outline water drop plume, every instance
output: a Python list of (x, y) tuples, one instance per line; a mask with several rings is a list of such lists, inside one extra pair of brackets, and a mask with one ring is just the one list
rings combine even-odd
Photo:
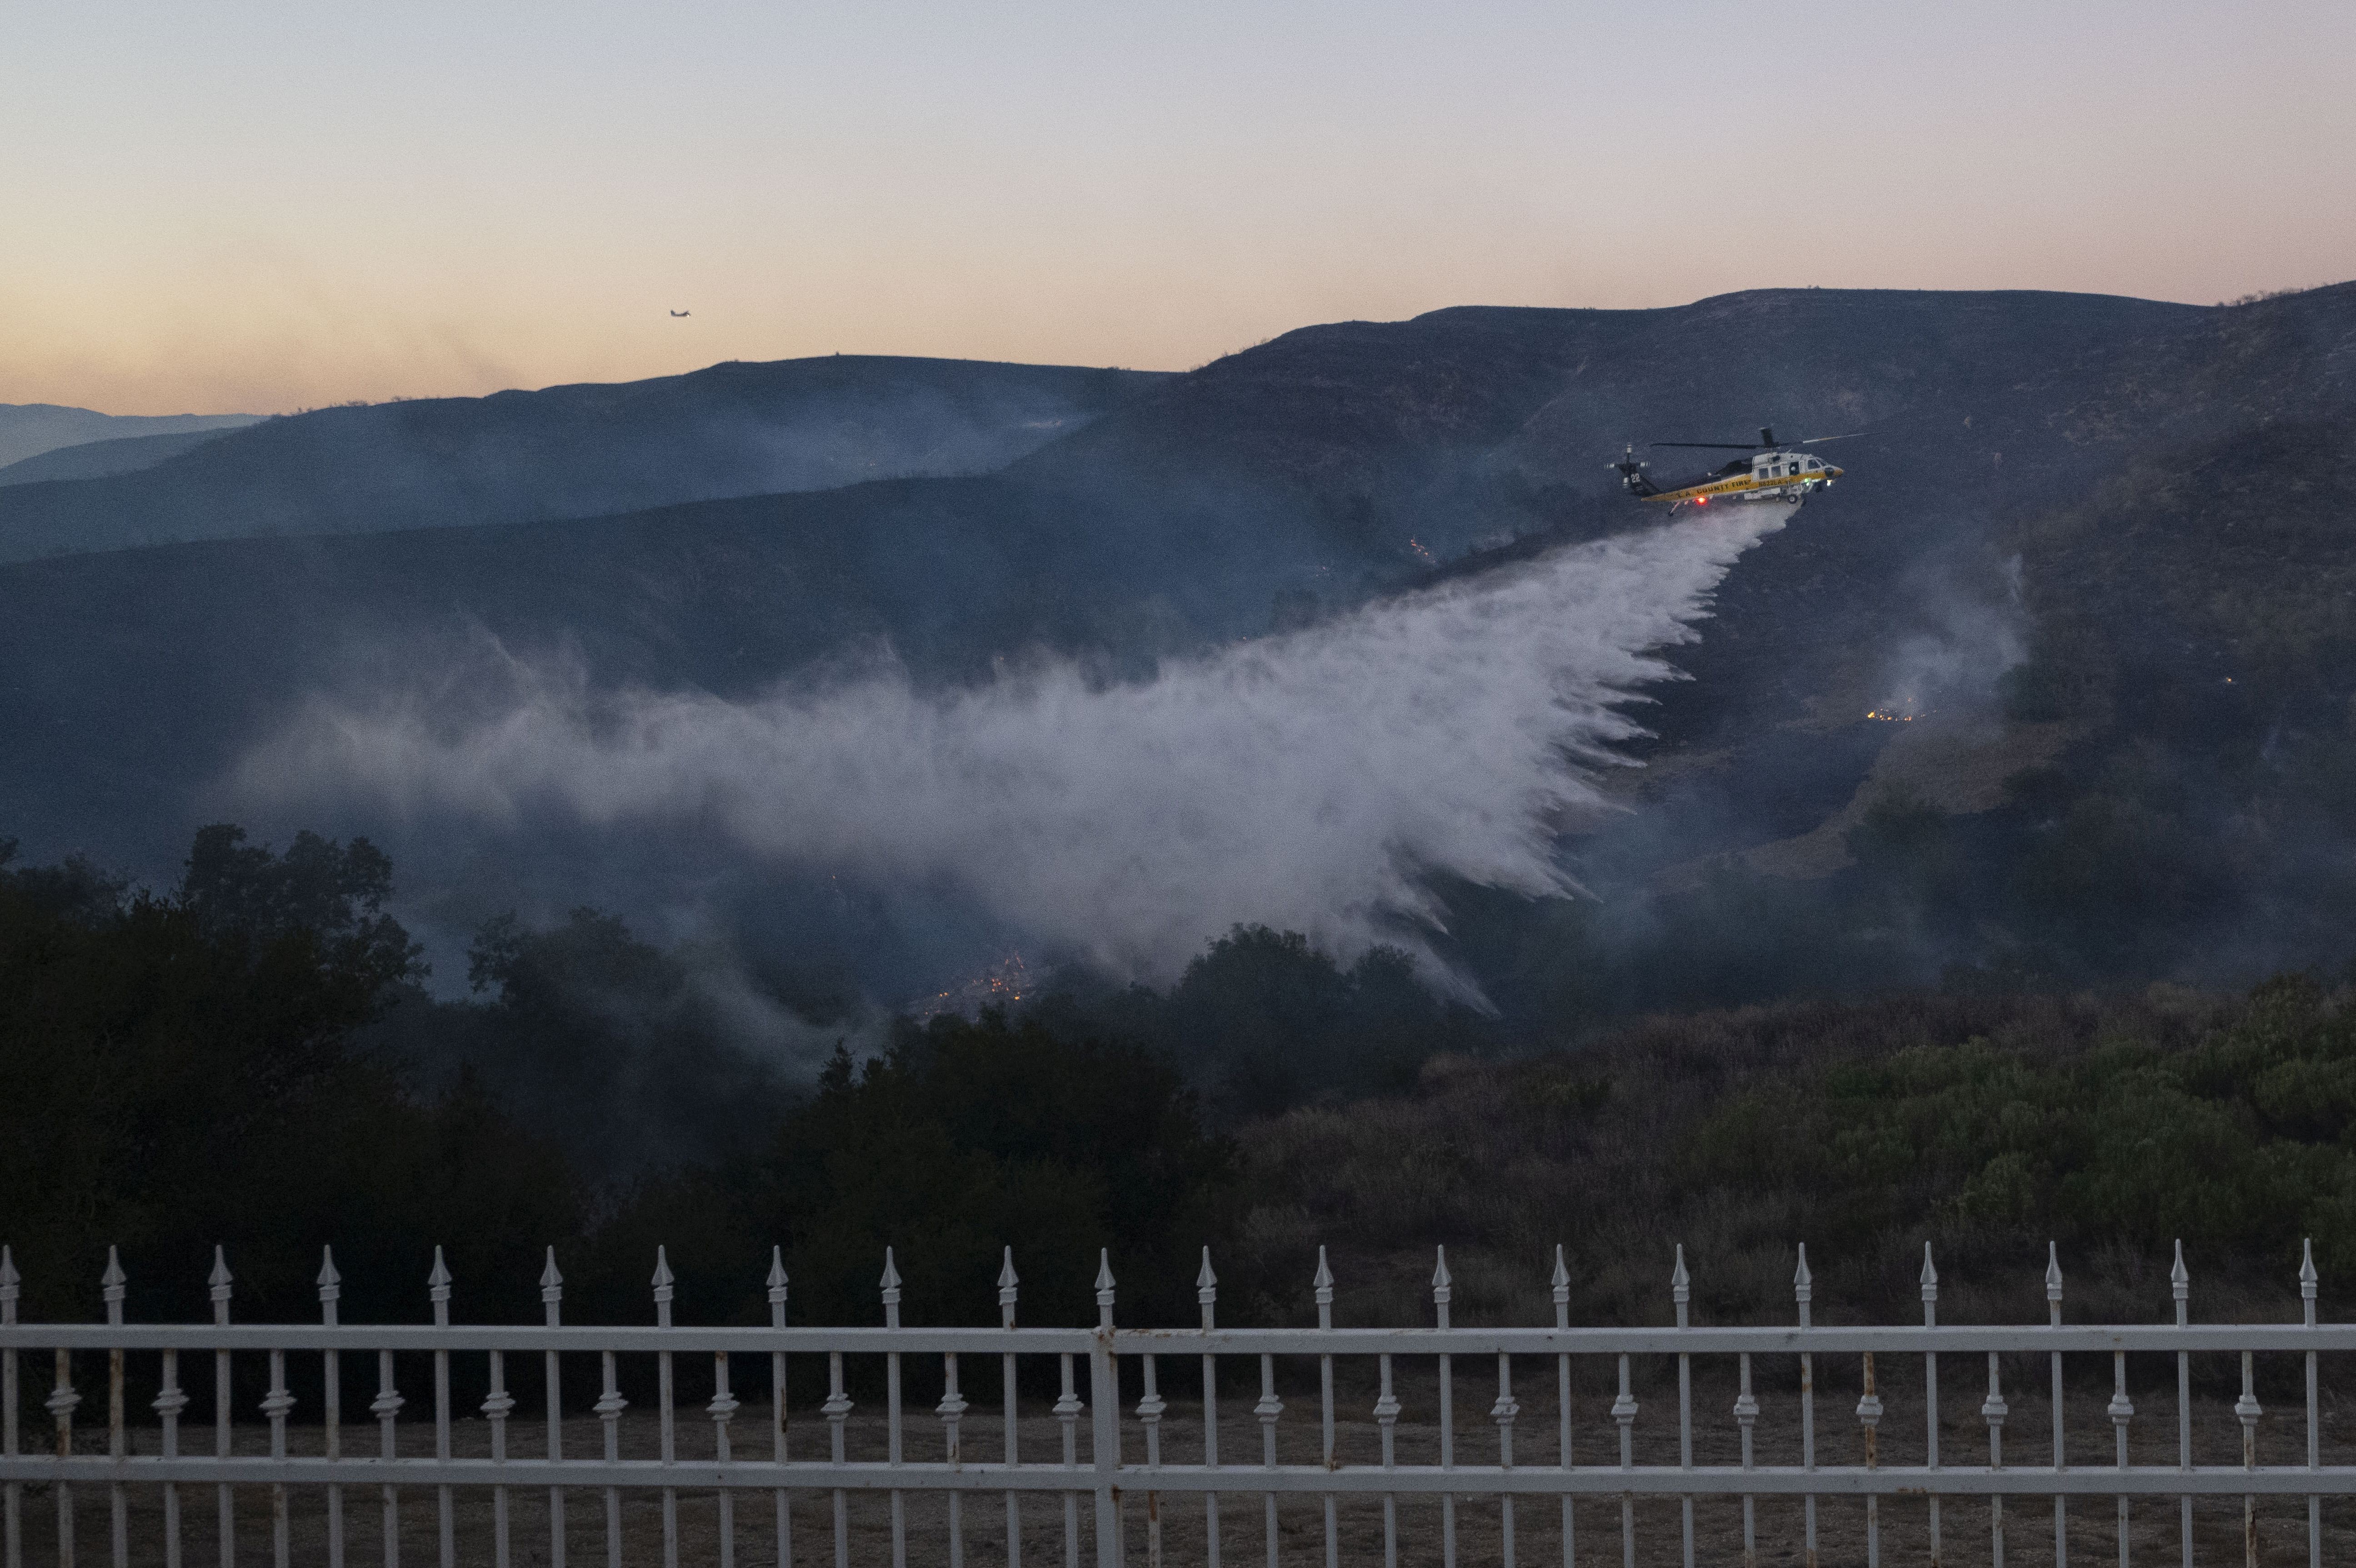
[(519, 827), (552, 811), (592, 825), (699, 821), (772, 861), (908, 886), (950, 886), (1039, 944), (1138, 978), (1166, 980), (1210, 939), (1240, 921), (1300, 930), (1343, 955), (1438, 923), (1428, 872), (1534, 895), (1570, 891), (1555, 846), (1565, 816), (1602, 807), (1593, 778), (1639, 727), (1625, 709), (1633, 692), (1672, 675), (1659, 650), (1694, 636), (1713, 590), (1739, 556), (1783, 520), (1763, 508), (1733, 508), (1558, 549), (1532, 561), (1376, 602), (1313, 626), (1168, 662), (1150, 682), (1106, 687), (1055, 659), (978, 688), (926, 692), (894, 665), (734, 701), (699, 692), (599, 689), (562, 661), (535, 665), (511, 698), (458, 717), (415, 685), (363, 700), (320, 698), (241, 764), (236, 789), (283, 805), (331, 794), (415, 816), (450, 813)]

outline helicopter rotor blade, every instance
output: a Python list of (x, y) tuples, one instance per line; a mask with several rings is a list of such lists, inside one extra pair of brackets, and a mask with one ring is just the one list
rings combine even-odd
[(1752, 443), (1718, 443), (1666, 442), (1654, 442), (1647, 444), (1655, 447), (1665, 447), (1697, 449), (1733, 450), (1748, 452), (1762, 449)]
[(1848, 432), (1841, 435), (1810, 438), (1794, 444), (1815, 444), (1851, 438), (1867, 432)]

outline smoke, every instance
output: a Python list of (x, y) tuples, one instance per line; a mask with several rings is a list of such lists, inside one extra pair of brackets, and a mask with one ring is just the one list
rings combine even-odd
[(1168, 980), (1208, 941), (1239, 921), (1295, 929), (1344, 955), (1440, 923), (1424, 876), (1434, 871), (1533, 896), (1571, 891), (1553, 848), (1563, 822), (1605, 809), (1591, 777), (1639, 728), (1622, 709), (1636, 688), (1674, 675), (1657, 650), (1686, 640), (1732, 561), (1783, 521), (1779, 508), (1734, 509), (1565, 549), (1529, 563), (1376, 603), (1307, 628), (1165, 663), (1151, 681), (1102, 687), (1069, 661), (1048, 661), (974, 688), (924, 692), (890, 660), (735, 702), (698, 692), (597, 689), (574, 660), (516, 663), (511, 693), (457, 705), (416, 686), (363, 699), (320, 698), (241, 763), (233, 784), (247, 798), (288, 805), (330, 795), (415, 818), (457, 814), (508, 829), (559, 818), (609, 831), (698, 824), (779, 867), (854, 876), (871, 884), (949, 890), (1049, 952), (1144, 980)]
[(2028, 616), (2022, 597), (2021, 559), (2017, 554), (1976, 573), (1963, 574), (1952, 561), (1927, 563), (1918, 571), (1913, 630), (1899, 639), (1886, 659), (1876, 709), (1908, 716), (1946, 707), (1952, 702), (1980, 706), (1991, 697), (1999, 676), (2025, 659)]

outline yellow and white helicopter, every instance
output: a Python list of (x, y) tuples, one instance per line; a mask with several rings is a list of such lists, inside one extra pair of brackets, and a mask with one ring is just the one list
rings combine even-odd
[(1672, 512), (1685, 504), (1777, 501), (1794, 506), (1841, 476), (1845, 471), (1797, 448), (1848, 438), (1845, 436), (1817, 437), (1783, 446), (1777, 444), (1772, 427), (1762, 427), (1760, 443), (1652, 443), (1654, 447), (1737, 451), (1745, 453), (1713, 471), (1670, 486), (1656, 485), (1645, 472), (1649, 464), (1634, 459), (1632, 443), (1622, 461), (1612, 465), (1622, 476), (1626, 490), (1642, 501), (1665, 504)]

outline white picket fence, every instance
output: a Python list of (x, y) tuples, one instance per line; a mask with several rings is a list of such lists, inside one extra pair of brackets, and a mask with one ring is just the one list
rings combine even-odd
[[(75, 1564), (75, 1488), (107, 1488), (112, 1563), (130, 1561), (129, 1497), (143, 1487), (160, 1491), (163, 1561), (182, 1563), (181, 1490), (213, 1488), (220, 1568), (235, 1560), (234, 1488), (268, 1488), (273, 1563), (290, 1563), (289, 1493), (299, 1488), (324, 1493), (329, 1568), (341, 1568), (368, 1501), (380, 1510), (381, 1561), (395, 1568), (402, 1494), (431, 1489), (442, 1568), (460, 1560), (453, 1496), (471, 1488), (490, 1493), (490, 1560), (509, 1568), (514, 1549), (509, 1494), (546, 1488), (544, 1560), (564, 1568), (568, 1489), (600, 1493), (609, 1568), (623, 1563), (622, 1497), (659, 1494), (665, 1568), (680, 1560), (680, 1495), (717, 1496), (717, 1563), (733, 1568), (741, 1534), (779, 1565), (795, 1562), (793, 1498), (831, 1499), (833, 1563), (850, 1568), (847, 1493), (888, 1494), (894, 1568), (906, 1563), (909, 1495), (947, 1493), (947, 1562), (962, 1564), (966, 1504), (1002, 1509), (1008, 1563), (1020, 1568), (1018, 1518), (1026, 1496), (1060, 1499), (1067, 1568), (1080, 1563), (1080, 1500), (1090, 1499), (1098, 1568), (1129, 1562), (1134, 1515), (1149, 1565), (1162, 1562), (1162, 1497), (1199, 1498), (1209, 1567), (1219, 1564), (1221, 1499), (1258, 1502), (1269, 1568), (1279, 1568), (1277, 1511), (1283, 1499), (1322, 1507), (1324, 1563), (1337, 1565), (1336, 1499), (1381, 1499), (1386, 1564), (1397, 1562), (1400, 1498), (1438, 1498), (1444, 1511), (1443, 1554), (1454, 1568), (1460, 1500), (1501, 1509), (1500, 1560), (1514, 1568), (1516, 1500), (1558, 1504), (1564, 1568), (1576, 1568), (1578, 1504), (1615, 1515), (1622, 1563), (1636, 1562), (1635, 1499), (1682, 1500), (1682, 1561), (1695, 1563), (1694, 1499), (1740, 1499), (1744, 1562), (1756, 1561), (1755, 1500), (1802, 1498), (1806, 1563), (1816, 1562), (1818, 1503), (1863, 1509), (1867, 1563), (1879, 1564), (1883, 1499), (1927, 1499), (1935, 1563), (1940, 1499), (1976, 1499), (1986, 1508), (1992, 1561), (2002, 1564), (2008, 1497), (2047, 1500), (2057, 1563), (2069, 1563), (2069, 1499), (2112, 1499), (2123, 1568), (2135, 1499), (2179, 1498), (2184, 1564), (2193, 1563), (2193, 1498), (2242, 1497), (2249, 1563), (2256, 1563), (2255, 1499), (2307, 1497), (2308, 1563), (2322, 1564), (2321, 1499), (2356, 1492), (2356, 1467), (2319, 1463), (2318, 1356), (2356, 1349), (2356, 1324), (2318, 1324), (2312, 1249), (2301, 1271), (2303, 1323), (2192, 1325), (2180, 1247), (2174, 1273), (2174, 1322), (2161, 1325), (2065, 1326), (2058, 1258), (2046, 1272), (2049, 1323), (2029, 1327), (1940, 1326), (1936, 1275), (1925, 1249), (1922, 1326), (1814, 1326), (1804, 1248), (1794, 1282), (1796, 1323), (1782, 1327), (1691, 1327), (1682, 1249), (1671, 1281), (1675, 1328), (1571, 1328), (1569, 1275), (1557, 1249), (1552, 1328), (1452, 1328), (1444, 1250), (1433, 1279), (1434, 1325), (1402, 1328), (1334, 1328), (1333, 1279), (1320, 1251), (1316, 1328), (1220, 1328), (1207, 1251), (1198, 1283), (1198, 1328), (1117, 1328), (1109, 1261), (1099, 1261), (1096, 1329), (1018, 1328), (1012, 1254), (1000, 1277), (998, 1328), (902, 1327), (900, 1279), (886, 1252), (880, 1328), (787, 1327), (787, 1277), (772, 1257), (769, 1328), (692, 1328), (671, 1322), (672, 1275), (659, 1252), (651, 1327), (564, 1327), (553, 1252), (541, 1279), (544, 1325), (490, 1328), (450, 1323), (451, 1281), (438, 1253), (429, 1284), (433, 1326), (339, 1324), (333, 1256), (319, 1275), (319, 1324), (233, 1325), (230, 1274), (216, 1256), (211, 1324), (125, 1324), (123, 1275), (112, 1252), (102, 1282), (103, 1324), (20, 1324), (20, 1277), (0, 1248), (0, 1373), (5, 1373), (5, 1567), (27, 1562), (29, 1486), (54, 1499), (53, 1563)], [(2242, 1464), (2194, 1464), (2190, 1356), (2240, 1354)], [(2064, 1356), (2111, 1357), (2115, 1464), (2067, 1464), (2062, 1397)], [(2305, 1358), (2305, 1464), (2258, 1465), (2254, 1357)], [(1879, 1463), (1877, 1362), (1922, 1356), (1929, 1430), (1924, 1464)], [(1939, 1356), (1987, 1358), (1987, 1462), (1942, 1462), (1937, 1404)], [(2130, 1464), (2128, 1356), (2174, 1356), (2177, 1464)], [(2050, 1358), (2053, 1432), (2041, 1466), (2006, 1450), (1999, 1357)], [(1753, 1463), (1753, 1358), (1796, 1359), (1799, 1464)], [(1740, 1464), (1695, 1463), (1694, 1359), (1731, 1358), (1739, 1377)], [(1381, 1462), (1348, 1465), (1336, 1458), (1335, 1361), (1355, 1356), (1377, 1362)], [(1636, 1462), (1633, 1358), (1675, 1358), (1678, 1462)], [(1438, 1370), (1438, 1464), (1397, 1462), (1397, 1358), (1427, 1358)], [(1278, 1358), (1313, 1360), (1321, 1387), (1319, 1463), (1279, 1463)], [(1617, 1371), (1616, 1443), (1582, 1463), (1573, 1450), (1573, 1361), (1600, 1356)], [(888, 1458), (847, 1459), (844, 1357), (883, 1359)], [(1018, 1357), (1058, 1358), (1060, 1451), (1025, 1456), (1018, 1444)], [(826, 1358), (829, 1453), (791, 1455), (784, 1420), (790, 1358)], [(656, 1360), (659, 1457), (620, 1457), (617, 1357)], [(603, 1453), (564, 1452), (560, 1362), (580, 1355), (601, 1358)], [(431, 1356), (434, 1456), (399, 1456), (395, 1355)], [(1558, 1420), (1550, 1454), (1515, 1453), (1515, 1360), (1555, 1371)], [(913, 1457), (901, 1394), (905, 1357), (940, 1357), (938, 1459)], [(452, 1360), (486, 1357), (488, 1457), (453, 1456)], [(235, 1357), (267, 1358), (268, 1456), (233, 1452), (230, 1371)], [(1000, 1441), (987, 1459), (965, 1449), (960, 1369), (990, 1357), (1001, 1370)], [(1223, 1355), (1258, 1358), (1259, 1444), (1223, 1442), (1216, 1363)], [(1199, 1462), (1166, 1462), (1160, 1374), (1173, 1359), (1200, 1363), (1202, 1405), (1184, 1443)], [(677, 1357), (712, 1357), (712, 1457), (680, 1456)], [(547, 1400), (536, 1453), (512, 1452), (507, 1358), (542, 1357)], [(764, 1454), (736, 1451), (732, 1370), (766, 1356), (772, 1415)], [(1480, 1457), (1457, 1427), (1452, 1378), (1465, 1358), (1494, 1362), (1497, 1390)], [(52, 1451), (27, 1453), (20, 1435), (20, 1357), (50, 1351)], [(105, 1358), (106, 1453), (76, 1453), (76, 1355)], [(214, 1358), (213, 1453), (187, 1452), (182, 1356)], [(344, 1378), (374, 1363), (379, 1453), (343, 1451)], [(134, 1442), (125, 1407), (126, 1356), (157, 1356), (156, 1425)], [(288, 1357), (319, 1356), (326, 1408), (292, 1435)], [(1861, 1398), (1820, 1405), (1815, 1368), (1826, 1356), (1860, 1360)], [(1863, 1465), (1818, 1464), (1818, 1428), (1845, 1415), (1862, 1427)], [(1142, 1398), (1123, 1416), (1118, 1362), (1133, 1360)], [(1085, 1358), (1087, 1399), (1074, 1383)]]

